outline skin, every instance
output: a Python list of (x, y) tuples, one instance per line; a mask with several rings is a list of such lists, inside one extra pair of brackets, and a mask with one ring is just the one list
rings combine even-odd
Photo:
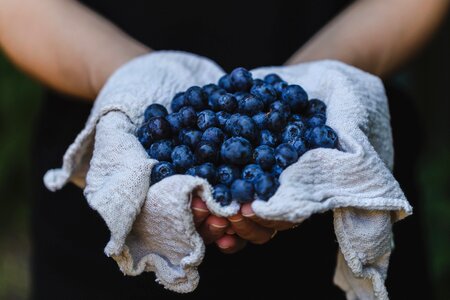
[[(109, 76), (120, 66), (134, 57), (150, 52), (151, 49), (128, 36), (109, 21), (73, 0), (0, 0), (0, 46), (14, 63), (30, 75), (58, 91), (93, 101)], [(336, 59), (382, 77), (386, 77), (412, 57), (427, 42), (444, 18), (450, 4), (450, 0), (357, 0), (330, 22), (288, 60), (286, 64), (291, 64), (322, 59)], [(239, 213), (227, 219), (211, 215), (206, 206), (200, 198), (194, 196), (192, 202), (193, 213), (196, 226), (207, 244), (215, 243), (225, 253), (234, 253), (244, 248), (247, 242), (263, 244), (269, 241), (277, 231), (290, 229), (294, 224), (262, 220), (255, 215), (250, 204), (243, 205)]]

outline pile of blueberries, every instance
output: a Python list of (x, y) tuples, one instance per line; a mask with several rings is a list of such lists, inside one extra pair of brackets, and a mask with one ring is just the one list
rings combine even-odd
[(296, 162), (300, 156), (310, 149), (322, 147), (327, 148), (337, 148), (338, 138), (334, 130), (326, 125), (326, 105), (319, 99), (309, 99), (304, 89), (298, 85), (290, 85), (276, 74), (269, 74), (262, 79), (253, 79), (251, 73), (243, 68), (238, 68), (221, 77), (218, 84), (209, 84), (202, 87), (194, 86), (181, 93), (176, 94), (171, 103), (171, 114), (161, 104), (153, 104), (147, 107), (144, 114), (144, 124), (137, 130), (137, 136), (150, 157), (159, 161), (152, 169), (151, 185), (173, 174), (186, 174), (205, 178), (214, 188), (213, 197), (223, 206), (229, 205), (233, 199), (242, 203), (252, 202), (256, 197), (261, 200), (268, 200), (275, 192), (279, 185), (278, 179), (283, 169)]

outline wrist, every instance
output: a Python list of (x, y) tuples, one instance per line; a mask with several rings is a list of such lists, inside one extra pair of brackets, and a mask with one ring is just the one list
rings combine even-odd
[(136, 42), (126, 46), (116, 49), (116, 51), (107, 54), (103, 57), (99, 59), (96, 65), (90, 66), (88, 74), (89, 74), (89, 80), (90, 90), (89, 94), (91, 99), (95, 99), (102, 88), (110, 76), (120, 67), (132, 59), (137, 57), (148, 53), (153, 50), (142, 44)]

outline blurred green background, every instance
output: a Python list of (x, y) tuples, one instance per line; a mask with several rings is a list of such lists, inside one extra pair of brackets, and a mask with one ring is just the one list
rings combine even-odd
[[(425, 217), (422, 222), (427, 240), (427, 246), (434, 289), (439, 300), (450, 300), (450, 91), (450, 25), (448, 20), (426, 49), (408, 66), (393, 79), (395, 83), (402, 86), (415, 100), (415, 105), (420, 114), (420, 122), (425, 134), (425, 140), (416, 142), (422, 144), (423, 152), (415, 174), (420, 184), (422, 212)], [(30, 245), (28, 233), (30, 186), (30, 166), (32, 162), (30, 158), (33, 125), (37, 117), (42, 99), (42, 88), (17, 70), (0, 53), (0, 231), (0, 299), (27, 299), (29, 288), (29, 259)]]

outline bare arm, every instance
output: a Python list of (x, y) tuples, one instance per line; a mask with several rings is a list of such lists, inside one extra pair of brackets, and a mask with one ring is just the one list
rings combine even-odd
[(150, 51), (150, 49), (131, 38), (105, 19), (73, 0), (0, 0), (0, 45), (6, 53), (19, 67), (46, 84), (62, 92), (88, 99), (94, 99), (98, 92), (112, 72), (121, 65), (132, 58)]
[(307, 61), (322, 59), (337, 59), (380, 76), (386, 76), (414, 55), (429, 38), (444, 18), (450, 4), (450, 0), (361, 0), (355, 2), (328, 24), (290, 58), (287, 64), (292, 64)]

